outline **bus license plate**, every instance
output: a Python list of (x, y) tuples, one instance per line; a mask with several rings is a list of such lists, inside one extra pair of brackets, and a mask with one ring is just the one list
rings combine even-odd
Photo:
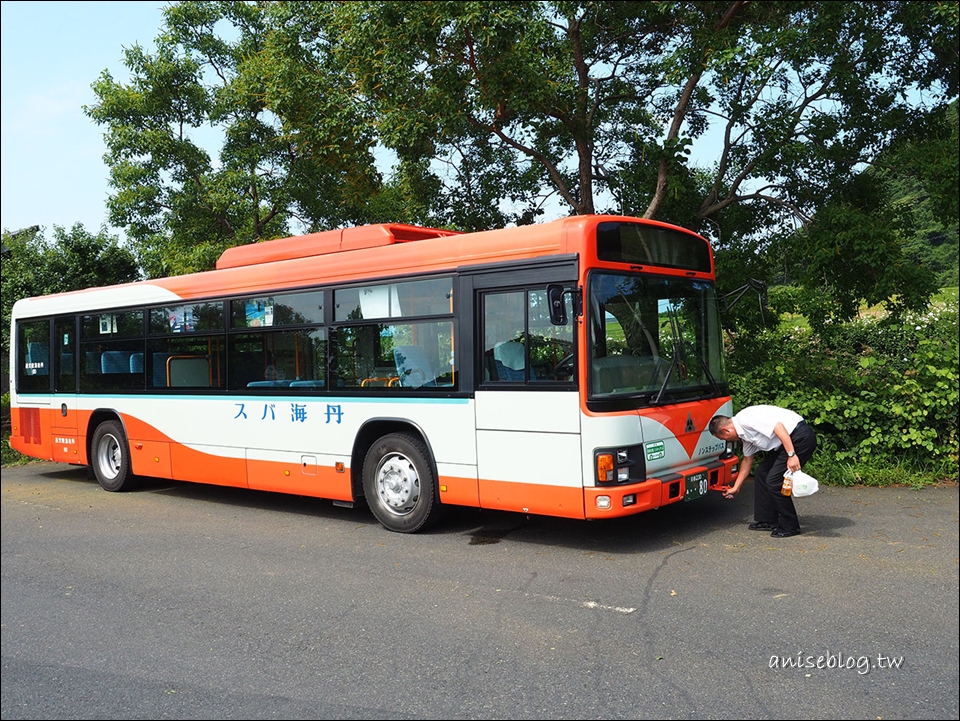
[(708, 486), (708, 475), (706, 471), (702, 471), (685, 477), (685, 493), (684, 500), (688, 501), (696, 499), (706, 495)]

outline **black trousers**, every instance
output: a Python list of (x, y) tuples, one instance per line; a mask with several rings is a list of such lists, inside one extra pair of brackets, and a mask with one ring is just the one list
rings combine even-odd
[[(763, 460), (754, 472), (754, 484), (755, 520), (776, 526), (786, 531), (800, 531), (800, 526), (792, 496), (784, 496), (780, 493), (788, 458), (782, 445), (779, 449), (766, 452)], [(801, 422), (791, 434), (794, 450), (803, 466), (813, 455), (817, 445), (816, 434), (805, 422)]]

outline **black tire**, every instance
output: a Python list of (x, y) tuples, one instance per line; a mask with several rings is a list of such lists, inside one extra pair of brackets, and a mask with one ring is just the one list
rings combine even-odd
[(436, 480), (426, 446), (419, 438), (405, 433), (397, 433), (380, 437), (368, 450), (363, 465), (363, 485), (366, 503), (379, 522), (388, 530), (401, 533), (413, 533), (424, 529), (435, 523), (441, 514), (442, 507), (438, 499)]
[(105, 421), (99, 425), (94, 433), (90, 449), (90, 465), (99, 484), (107, 491), (117, 492), (131, 489), (135, 484), (135, 478), (132, 471), (128, 444), (121, 424), (116, 421)]

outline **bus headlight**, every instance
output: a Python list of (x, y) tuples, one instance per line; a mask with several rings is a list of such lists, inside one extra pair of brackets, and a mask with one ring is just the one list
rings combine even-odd
[(626, 446), (617, 448), (602, 448), (594, 450), (595, 464), (595, 481), (598, 485), (607, 484), (622, 484), (644, 480), (645, 465), (644, 466), (641, 446)]

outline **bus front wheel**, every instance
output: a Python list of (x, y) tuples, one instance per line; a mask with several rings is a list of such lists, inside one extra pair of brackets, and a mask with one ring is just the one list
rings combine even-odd
[(98, 426), (94, 434), (91, 449), (91, 465), (96, 479), (105, 490), (113, 492), (129, 490), (134, 484), (128, 445), (122, 426), (116, 421), (105, 421)]
[(437, 498), (436, 481), (429, 459), (429, 453), (424, 443), (419, 439), (406, 433), (396, 433), (381, 437), (368, 449), (363, 466), (363, 484), (366, 501), (377, 520), (388, 530), (404, 533), (412, 533), (423, 529), (436, 521), (442, 509)]

